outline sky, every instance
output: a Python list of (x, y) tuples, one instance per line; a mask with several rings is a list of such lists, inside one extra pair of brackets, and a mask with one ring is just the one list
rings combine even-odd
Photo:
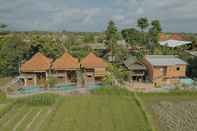
[(162, 25), (163, 31), (168, 32), (197, 32), (197, 0), (0, 0), (0, 23), (8, 24), (8, 29), (14, 31), (60, 31), (64, 30), (69, 31), (92, 32), (97, 32), (104, 31), (106, 27), (109, 20), (113, 20), (115, 22), (119, 29), (134, 27), (136, 27), (136, 22), (138, 18), (142, 17), (146, 17), (151, 20), (158, 19), (160, 20)]

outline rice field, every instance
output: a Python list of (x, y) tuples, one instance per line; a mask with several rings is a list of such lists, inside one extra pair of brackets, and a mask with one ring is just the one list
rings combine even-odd
[(157, 131), (197, 131), (197, 95), (183, 95), (185, 94), (179, 95), (173, 95), (167, 94), (165, 95), (146, 95), (141, 97), (143, 100), (146, 107), (146, 111), (149, 113), (152, 120), (152, 124), (153, 124)]
[[(56, 101), (53, 105), (41, 106), (39, 105), (33, 106), (19, 102), (14, 104), (5, 114), (0, 117), (0, 131), (56, 131), (54, 130), (61, 131), (134, 131), (147, 131), (148, 126), (147, 126), (142, 113), (139, 108), (135, 102), (131, 97), (111, 96), (105, 95), (101, 96), (91, 95), (85, 96), (68, 96), (62, 97)], [(9, 101), (3, 105), (0, 104), (0, 112), (1, 108), (5, 108), (6, 104), (9, 105), (13, 101)]]

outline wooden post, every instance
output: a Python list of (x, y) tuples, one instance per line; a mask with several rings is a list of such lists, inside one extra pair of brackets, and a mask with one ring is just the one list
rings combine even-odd
[(24, 78), (24, 85), (26, 88), (27, 84), (27, 78)]
[(48, 72), (45, 72), (46, 76), (46, 80), (48, 80)]
[(68, 83), (68, 76), (66, 71), (65, 74), (65, 83)]
[(77, 79), (76, 77), (77, 82), (77, 86), (79, 89), (80, 85), (80, 82), (81, 84), (80, 79), (80, 72), (78, 71), (76, 71), (76, 75)]
[(34, 79), (34, 86), (38, 85), (37, 84), (37, 76), (35, 74)]

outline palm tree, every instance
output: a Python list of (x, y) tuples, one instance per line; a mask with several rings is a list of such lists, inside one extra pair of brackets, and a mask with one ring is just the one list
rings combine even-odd
[(137, 25), (141, 30), (141, 32), (144, 32), (144, 29), (148, 28), (149, 24), (148, 19), (145, 17), (143, 17), (139, 19), (138, 18)]
[(148, 19), (145, 17), (143, 17), (139, 19), (138, 18), (137, 25), (141, 30), (141, 33), (143, 33), (143, 41), (145, 44), (145, 35), (144, 31), (147, 27), (148, 29), (149, 24)]

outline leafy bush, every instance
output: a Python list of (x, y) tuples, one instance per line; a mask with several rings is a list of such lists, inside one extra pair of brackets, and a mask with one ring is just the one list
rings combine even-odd
[(42, 95), (37, 95), (31, 96), (27, 98), (18, 99), (17, 102), (20, 103), (24, 103), (35, 106), (46, 105), (51, 105), (55, 103), (57, 96), (50, 94), (40, 94)]

